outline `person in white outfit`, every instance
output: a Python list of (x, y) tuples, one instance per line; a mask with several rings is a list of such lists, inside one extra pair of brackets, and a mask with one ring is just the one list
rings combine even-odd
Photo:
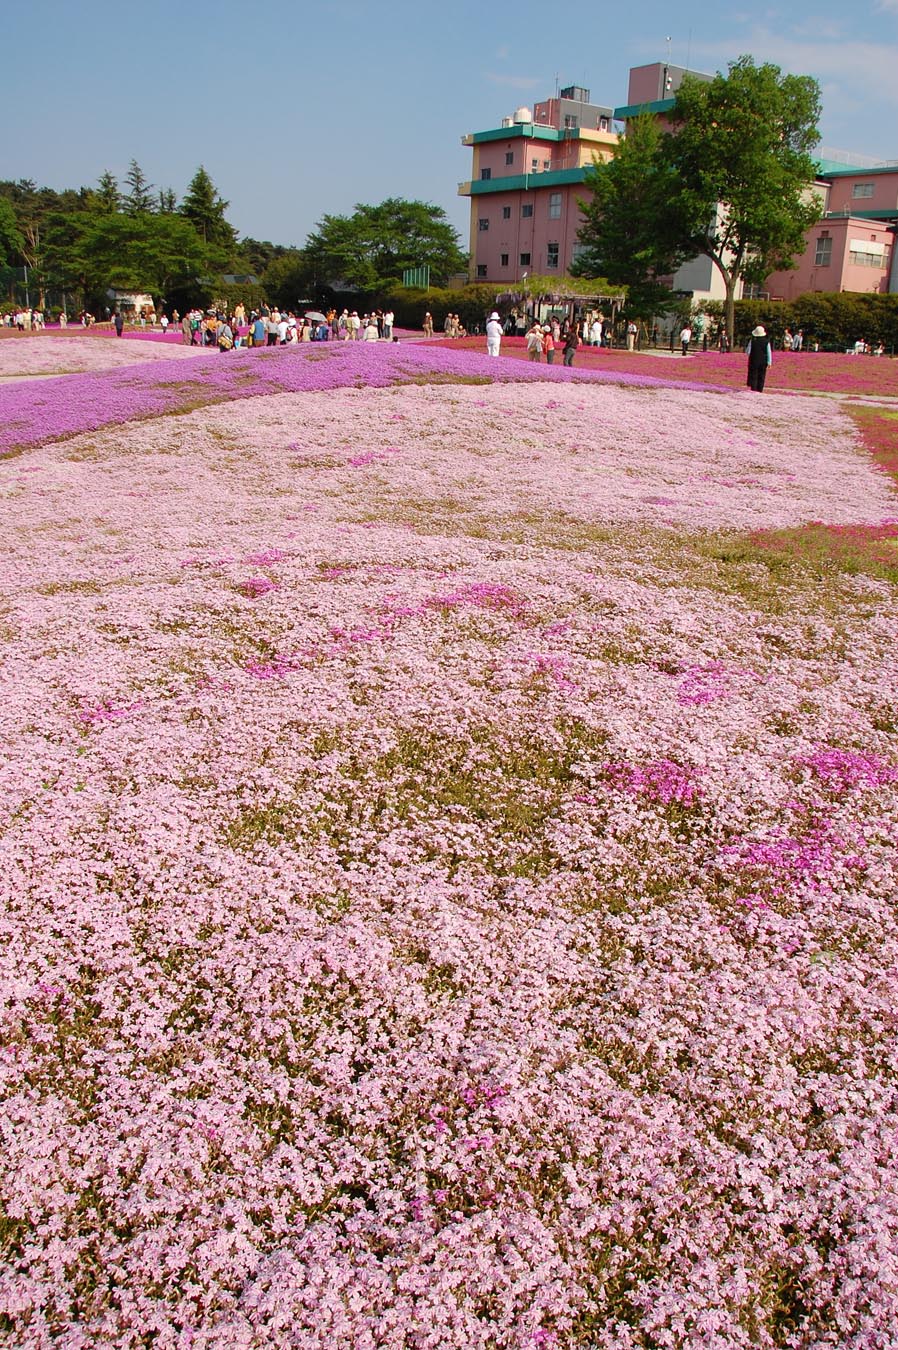
[(498, 357), (500, 353), (500, 347), (502, 335), (502, 325), (498, 313), (493, 311), (489, 317), (486, 327), (487, 347), (487, 355), (494, 357)]

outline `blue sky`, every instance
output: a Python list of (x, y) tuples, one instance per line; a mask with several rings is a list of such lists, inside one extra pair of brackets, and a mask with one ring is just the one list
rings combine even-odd
[(666, 58), (668, 37), (672, 63), (712, 73), (743, 53), (819, 79), (823, 95), (822, 141), (825, 147), (898, 160), (898, 0), (740, 8), (689, 1), (643, 0), (638, 4), (468, 0), (222, 0), (205, 4), (166, 0), (7, 0), (1, 16), (7, 75), (0, 125), (0, 178), (28, 177), (53, 188), (93, 184), (106, 168), (122, 179), (133, 156), (154, 185), (182, 192), (201, 162), (231, 206), (227, 214), (240, 233), (300, 245), (324, 212), (342, 213), (392, 195), (428, 200), (442, 206), (467, 240), (467, 200), (457, 197), (457, 183), (469, 176), (471, 154), (459, 144), (465, 132), (494, 127), (519, 104), (551, 95), (556, 83), (586, 85), (595, 101), (613, 106), (626, 102), (628, 67)]

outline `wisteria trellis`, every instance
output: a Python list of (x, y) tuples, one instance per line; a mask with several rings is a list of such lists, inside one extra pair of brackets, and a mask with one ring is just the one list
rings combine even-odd
[(2, 1108), (0, 1328), (8, 1343), (32, 1346), (283, 1347), (891, 1347), (898, 1318), (898, 1058), (896, 1042), (898, 780), (895, 593), (884, 581), (796, 567), (772, 584), (765, 563), (707, 546), (740, 530), (818, 520), (880, 524), (898, 515), (894, 486), (864, 458), (843, 415), (828, 402), (528, 375), (527, 383), (432, 383), (483, 378), (480, 357), (382, 352), (230, 357), (10, 387), (20, 425), (3, 432), (17, 455), (0, 465), (2, 618)]

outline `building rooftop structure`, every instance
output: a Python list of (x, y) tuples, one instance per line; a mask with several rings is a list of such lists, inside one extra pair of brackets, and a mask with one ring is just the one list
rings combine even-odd
[(686, 76), (708, 83), (715, 77), (708, 74), (673, 65), (668, 62), (630, 68), (627, 103), (614, 109), (614, 118), (618, 121), (625, 121), (645, 112), (662, 117), (671, 112), (675, 104), (675, 95)]

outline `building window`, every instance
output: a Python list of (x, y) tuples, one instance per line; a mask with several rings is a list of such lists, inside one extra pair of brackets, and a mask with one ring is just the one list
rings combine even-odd
[(829, 266), (831, 263), (832, 245), (832, 238), (822, 236), (817, 239), (815, 257), (815, 266)]
[(481, 232), (485, 232), (489, 230), (489, 225), (490, 223), (488, 218), (478, 218), (478, 230)]
[(603, 116), (599, 120), (599, 129), (602, 131), (608, 131), (608, 118)]
[(576, 116), (569, 114), (564, 116), (564, 125), (565, 129), (576, 129), (578, 126), (578, 120)]
[(857, 183), (853, 185), (852, 192), (853, 199), (868, 199), (873, 197), (874, 193), (874, 185), (871, 181), (870, 183)]
[(511, 206), (504, 206), (502, 209), (502, 218), (506, 220), (511, 218)]
[(484, 264), (478, 264), (476, 268), (476, 274), (478, 278), (487, 278), (487, 266)]
[(560, 219), (562, 207), (562, 192), (552, 192), (549, 194), (548, 207), (548, 219)]
[(883, 268), (885, 260), (885, 252), (884, 245), (875, 243), (867, 243), (857, 240), (851, 240), (849, 251), (849, 262), (854, 265)]
[(547, 247), (546, 264), (548, 269), (557, 269), (559, 262), (559, 246), (558, 242), (548, 242)]
[(551, 159), (547, 159), (543, 161), (543, 171), (549, 171), (551, 167)]
[(487, 181), (491, 179), (491, 168), (481, 168), (481, 181)]
[(531, 161), (531, 172), (536, 173), (539, 169), (539, 160), (534, 157)]
[(500, 266), (504, 267), (508, 267), (509, 263), (509, 253), (501, 253), (500, 256)]
[(505, 153), (505, 165), (513, 165), (514, 161), (514, 151), (510, 151)]
[(529, 266), (530, 264), (531, 256), (530, 252), (521, 252), (519, 256), (521, 266)]
[(524, 204), (521, 208), (521, 214), (522, 218), (529, 218), (533, 216), (533, 204)]

